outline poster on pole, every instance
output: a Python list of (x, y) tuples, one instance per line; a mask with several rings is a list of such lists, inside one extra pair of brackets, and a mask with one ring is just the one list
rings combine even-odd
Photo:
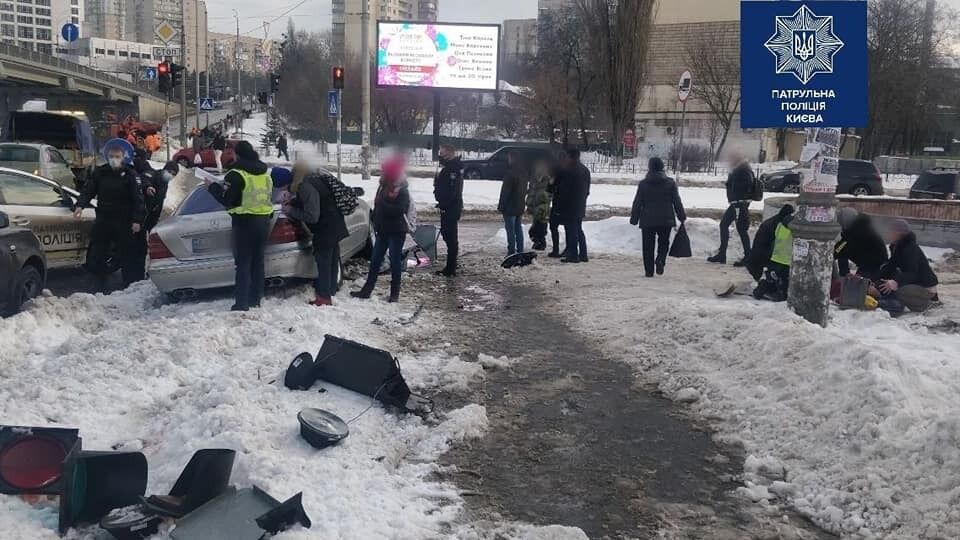
[(498, 90), (500, 25), (448, 23), (427, 23), (387, 21), (377, 21), (377, 87), (443, 88), (482, 91), (494, 91)]

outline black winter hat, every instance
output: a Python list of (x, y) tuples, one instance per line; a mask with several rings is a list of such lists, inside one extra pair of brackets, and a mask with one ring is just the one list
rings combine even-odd
[(259, 159), (259, 155), (254, 149), (252, 145), (247, 141), (240, 141), (235, 148), (235, 152), (237, 156), (241, 159), (250, 160), (254, 161)]
[(663, 172), (665, 169), (665, 165), (662, 159), (658, 157), (653, 157), (649, 159), (648, 165), (648, 169), (653, 172)]

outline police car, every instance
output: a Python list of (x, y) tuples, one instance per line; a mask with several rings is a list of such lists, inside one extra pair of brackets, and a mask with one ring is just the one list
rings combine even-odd
[(30, 229), (38, 238), (46, 255), (48, 268), (68, 268), (79, 267), (85, 262), (88, 243), (95, 217), (94, 209), (84, 209), (81, 220), (76, 220), (72, 214), (72, 208), (79, 195), (77, 191), (40, 176), (8, 168), (0, 168), (0, 212), (7, 214), (12, 225)]

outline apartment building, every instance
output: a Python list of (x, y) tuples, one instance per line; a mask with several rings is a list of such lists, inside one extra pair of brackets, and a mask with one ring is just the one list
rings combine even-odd
[(60, 36), (61, 27), (68, 22), (81, 26), (84, 16), (84, 7), (81, 0), (0, 0), (0, 41), (43, 53), (53, 54), (56, 47), (62, 40)]

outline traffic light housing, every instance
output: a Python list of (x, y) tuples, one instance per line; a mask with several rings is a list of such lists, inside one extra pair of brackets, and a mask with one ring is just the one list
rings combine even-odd
[(160, 62), (157, 67), (157, 75), (159, 91), (166, 96), (170, 93), (172, 85), (171, 86), (170, 64), (167, 62)]
[(332, 68), (332, 73), (333, 85), (334, 89), (344, 89), (344, 68), (341, 66), (336, 66)]
[(280, 80), (281, 78), (279, 74), (270, 74), (270, 93), (276, 94), (279, 90)]
[(170, 68), (172, 87), (175, 88), (183, 83), (184, 73), (185, 67), (174, 63), (170, 63)]

